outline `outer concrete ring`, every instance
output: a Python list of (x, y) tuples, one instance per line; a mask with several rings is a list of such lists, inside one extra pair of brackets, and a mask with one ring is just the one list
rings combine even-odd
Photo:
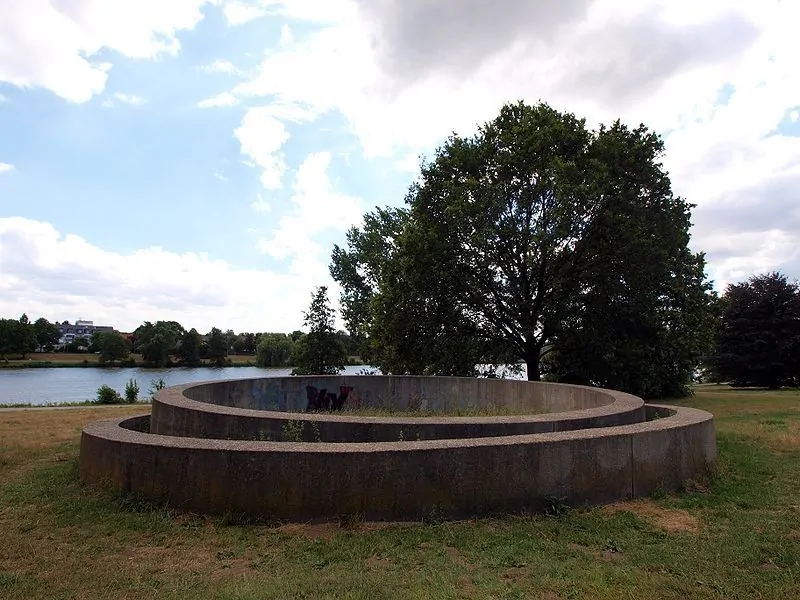
[(146, 426), (149, 418), (113, 419), (91, 424), (83, 430), (79, 474), (88, 483), (103, 484), (181, 509), (213, 514), (230, 513), (293, 520), (334, 517), (355, 513), (370, 519), (418, 519), (434, 513), (447, 517), (540, 509), (555, 498), (574, 506), (614, 501), (647, 495), (655, 490), (672, 491), (688, 480), (705, 478), (716, 459), (713, 415), (696, 409), (649, 405), (648, 417), (663, 416), (654, 420), (623, 426), (515, 436), (377, 443), (271, 442), (187, 438), (150, 434), (134, 430)]

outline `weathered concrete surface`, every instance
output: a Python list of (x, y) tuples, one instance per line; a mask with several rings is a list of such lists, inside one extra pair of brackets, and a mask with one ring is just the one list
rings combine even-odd
[[(346, 377), (296, 377), (228, 381), (178, 386), (159, 391), (154, 399), (151, 426), (153, 434), (221, 439), (284, 441), (286, 424), (301, 425), (301, 440), (312, 442), (378, 442), (507, 436), (614, 426), (642, 422), (645, 417), (643, 400), (629, 394), (590, 387), (521, 381), (456, 378), (350, 376)], [(360, 417), (354, 415), (304, 412), (308, 403), (306, 389), (310, 385), (317, 389), (352, 388), (344, 408), (365, 407), (375, 408), (449, 410), (503, 406), (532, 414), (486, 417)], [(281, 410), (263, 410), (276, 407)]]
[(141, 433), (149, 418), (113, 419), (92, 424), (83, 429), (79, 472), (85, 482), (105, 484), (180, 508), (207, 513), (237, 513), (287, 519), (331, 518), (356, 513), (371, 519), (420, 519), (434, 512), (451, 517), (499, 512), (541, 509), (553, 497), (574, 506), (615, 501), (648, 494), (657, 489), (671, 491), (688, 479), (704, 479), (716, 456), (712, 414), (687, 408), (649, 407), (669, 416), (635, 424), (575, 431), (469, 439), (367, 443), (337, 443), (269, 442), (188, 438)]
[(595, 408), (612, 403), (616, 392), (583, 386), (501, 379), (448, 377), (397, 376), (300, 376), (294, 377), (235, 379), (189, 384), (159, 391), (159, 396), (179, 389), (186, 398), (215, 405), (249, 409), (292, 412), (305, 412), (308, 404), (307, 385), (339, 394), (341, 387), (352, 387), (343, 408), (369, 408), (401, 411), (422, 410), (453, 412), (459, 409), (483, 408), (501, 406), (526, 414), (550, 413)]

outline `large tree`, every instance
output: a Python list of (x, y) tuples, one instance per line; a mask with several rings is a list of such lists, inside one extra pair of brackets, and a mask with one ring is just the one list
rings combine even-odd
[[(687, 250), (690, 205), (671, 193), (669, 180), (658, 161), (663, 149), (660, 139), (642, 127), (630, 129), (619, 123), (590, 132), (584, 121), (543, 104), (532, 106), (519, 103), (504, 106), (497, 117), (468, 139), (453, 135), (437, 152), (433, 161), (422, 165), (421, 178), (409, 190), (405, 208), (380, 210), (366, 217), (362, 228), (349, 231), (347, 248), (334, 248), (330, 273), (343, 286), (343, 315), (350, 332), (366, 342), (369, 360), (386, 371), (397, 373), (474, 374), (480, 363), (526, 362), (529, 380), (540, 379), (540, 360), (573, 330), (594, 336), (586, 327), (588, 298), (618, 295), (659, 314), (661, 329), (673, 327), (681, 305), (698, 304), (700, 320), (710, 319), (712, 299), (703, 276), (703, 258)], [(640, 361), (658, 361), (658, 349), (651, 340), (639, 340)], [(693, 363), (695, 347), (684, 351), (682, 363)], [(647, 290), (637, 290), (640, 299), (626, 292), (648, 282)], [(651, 263), (668, 259), (667, 268)], [(689, 377), (682, 365), (681, 379)]]
[(254, 333), (243, 333), (238, 335), (231, 346), (232, 351), (237, 354), (248, 355), (256, 355), (258, 342), (257, 335)]
[(209, 358), (215, 366), (224, 366), (228, 355), (227, 336), (219, 328), (213, 327), (207, 336), (208, 356)]
[(304, 314), (304, 323), (308, 330), (307, 334), (298, 338), (293, 356), (295, 364), (292, 374), (337, 374), (343, 370), (346, 360), (345, 350), (334, 328), (335, 314), (329, 303), (326, 286), (320, 286), (313, 292), (309, 309)]
[(129, 357), (130, 351), (130, 344), (126, 338), (113, 330), (108, 332), (97, 332), (92, 335), (92, 345), (96, 347), (100, 354), (100, 362), (106, 364), (121, 361)]
[(12, 319), (0, 319), (0, 359), (8, 361), (8, 356), (14, 354), (18, 354), (19, 340), (19, 321)]
[(36, 347), (36, 336), (34, 326), (30, 321), (27, 314), (23, 314), (18, 321), (17, 334), (18, 338), (17, 343), (17, 350), (21, 355), (23, 359), (26, 358), (27, 354), (35, 351)]
[(163, 367), (169, 364), (171, 355), (177, 352), (179, 343), (185, 332), (184, 328), (178, 323), (174, 321), (157, 321), (156, 323), (146, 322), (134, 331), (135, 351), (140, 353), (144, 361), (152, 366)]
[(583, 274), (581, 288), (562, 311), (561, 322), (552, 344), (553, 354), (545, 361), (551, 378), (561, 381), (621, 389), (647, 398), (672, 397), (685, 394), (699, 360), (711, 352), (718, 315), (718, 302), (704, 273), (704, 256), (689, 251), (690, 205), (672, 195), (670, 181), (657, 160), (663, 149), (661, 141), (642, 127), (632, 130), (616, 124), (609, 128), (601, 128), (592, 146), (593, 157), (605, 166), (605, 177), (597, 184), (607, 203), (606, 210), (599, 214), (595, 226), (586, 232), (586, 242), (595, 258)]
[(286, 333), (262, 333), (258, 341), (256, 364), (260, 367), (284, 367), (289, 366), (292, 353), (295, 343)]
[(35, 338), (38, 348), (44, 351), (51, 351), (54, 347), (58, 345), (61, 336), (59, 328), (57, 324), (51, 323), (43, 317), (35, 321), (33, 325)]
[(718, 378), (738, 386), (754, 386), (776, 388), (786, 385), (800, 385), (800, 286), (795, 282), (790, 282), (785, 275), (777, 272), (754, 276), (744, 282), (728, 285), (723, 298), (724, 309), (716, 340), (716, 350), (711, 363)]
[(27, 316), (24, 313), (19, 320), (9, 319), (0, 319), (0, 358), (7, 361), (9, 355), (21, 355), (24, 359), (27, 354), (34, 351), (36, 346), (36, 342), (34, 329)]
[(194, 327), (191, 330), (184, 333), (180, 341), (178, 351), (178, 355), (182, 364), (189, 367), (196, 367), (201, 365), (201, 351), (202, 339), (198, 331)]

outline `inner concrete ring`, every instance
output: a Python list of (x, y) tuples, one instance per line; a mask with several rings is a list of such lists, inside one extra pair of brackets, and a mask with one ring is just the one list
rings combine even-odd
[[(375, 442), (307, 442), (201, 438), (152, 433), (150, 416), (102, 421), (83, 429), (79, 473), (86, 483), (103, 484), (178, 508), (202, 513), (233, 514), (289, 520), (328, 519), (354, 514), (369, 519), (419, 519), (434, 515), (449, 518), (506, 512), (538, 511), (556, 501), (575, 506), (616, 501), (679, 488), (688, 480), (704, 480), (716, 459), (713, 416), (701, 410), (645, 404), (640, 422), (543, 433), (415, 440), (409, 438)], [(548, 384), (517, 382), (531, 390), (516, 397), (562, 398), (539, 407), (554, 409), (568, 397), (587, 399), (593, 394), (606, 394), (605, 407), (614, 405), (619, 393), (606, 390), (579, 391), (570, 385), (559, 391)], [(234, 406), (253, 401), (235, 390), (258, 390), (260, 385), (251, 380), (247, 383), (223, 382), (217, 389), (217, 407), (243, 411), (238, 417), (247, 418), (253, 409)], [(201, 405), (203, 396), (211, 397), (214, 383), (176, 388), (160, 394), (154, 409), (175, 393)], [(339, 418), (321, 414), (301, 414), (303, 419), (320, 418), (325, 422)], [(424, 382), (445, 389), (449, 382)], [(218, 413), (205, 411), (202, 420)], [(465, 385), (450, 380), (449, 385)]]
[[(337, 377), (297, 377), (227, 380), (177, 386), (159, 391), (154, 399), (150, 427), (153, 434), (203, 438), (271, 441), (348, 442), (381, 442), (507, 436), (613, 426), (637, 423), (645, 420), (644, 402), (640, 398), (620, 392), (581, 386), (511, 380), (404, 376), (341, 376)], [(517, 414), (490, 416), (411, 416), (418, 411), (425, 411), (490, 410), (494, 408), (514, 410)], [(348, 391), (339, 407), (344, 412), (311, 412), (322, 392), (342, 396), (341, 390)], [(364, 408), (382, 410), (403, 411), (399, 415), (387, 417), (363, 416), (347, 412)]]

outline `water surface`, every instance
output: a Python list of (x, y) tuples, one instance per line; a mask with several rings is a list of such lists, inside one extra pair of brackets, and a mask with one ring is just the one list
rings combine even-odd
[[(160, 369), (75, 367), (71, 368), (48, 368), (0, 369), (0, 404), (15, 404), (26, 403), (40, 405), (91, 400), (95, 400), (97, 388), (105, 384), (123, 393), (127, 380), (135, 379), (140, 387), (140, 398), (149, 397), (153, 380), (163, 379), (168, 386), (197, 381), (240, 378), (277, 377), (290, 375), (291, 368), (226, 367), (220, 368), (209, 367)], [(347, 366), (343, 374), (354, 375), (369, 367), (363, 366)]]

